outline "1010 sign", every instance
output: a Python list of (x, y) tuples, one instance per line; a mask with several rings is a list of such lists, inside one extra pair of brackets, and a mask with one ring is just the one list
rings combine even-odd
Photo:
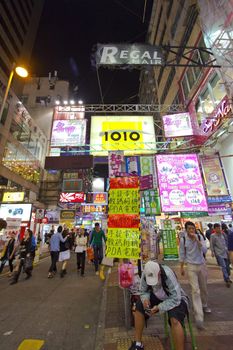
[(135, 131), (131, 132), (126, 131), (122, 132), (114, 131), (108, 132), (110, 131), (106, 131), (105, 133), (104, 131), (104, 139), (106, 142), (111, 140), (112, 141), (137, 141), (140, 139), (140, 135), (139, 133)]

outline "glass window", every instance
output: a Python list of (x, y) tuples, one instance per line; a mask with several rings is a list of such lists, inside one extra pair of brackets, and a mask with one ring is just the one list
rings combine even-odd
[(208, 86), (207, 86), (203, 93), (200, 95), (200, 99), (202, 104), (203, 113), (204, 112), (208, 114), (212, 113), (215, 107), (214, 102), (212, 99), (212, 97), (209, 89)]
[(195, 83), (195, 78), (194, 76), (192, 67), (191, 67), (187, 69), (187, 73), (186, 73), (188, 81), (189, 87), (190, 91)]
[(210, 81), (210, 86), (213, 94), (215, 105), (218, 105), (226, 94), (225, 88), (224, 84), (219, 77), (217, 73)]

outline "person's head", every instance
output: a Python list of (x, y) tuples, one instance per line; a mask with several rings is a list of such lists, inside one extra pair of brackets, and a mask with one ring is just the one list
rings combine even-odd
[(229, 228), (233, 229), (232, 228), (232, 224), (229, 224)]
[(64, 229), (62, 233), (62, 236), (65, 237), (69, 234), (69, 233), (68, 229)]
[(0, 232), (2, 229), (6, 229), (7, 227), (7, 223), (4, 219), (0, 218)]
[(212, 229), (213, 228), (213, 224), (211, 223), (210, 223), (207, 225), (209, 229)]
[(99, 223), (95, 223), (95, 231), (99, 232), (100, 231), (100, 227)]
[(63, 229), (61, 225), (59, 226), (58, 227), (57, 232), (60, 233), (64, 230)]
[(158, 263), (154, 261), (148, 261), (145, 265), (144, 269), (144, 273), (147, 285), (153, 286), (157, 285), (160, 277), (160, 267)]
[(185, 224), (185, 229), (189, 237), (192, 238), (195, 236), (196, 232), (196, 228), (194, 223), (190, 221), (187, 221)]
[(84, 229), (82, 228), (80, 228), (80, 233), (78, 234), (83, 235), (84, 235)]
[(222, 229), (225, 233), (228, 229), (228, 228), (226, 224), (224, 223), (222, 223), (221, 226)]
[(33, 233), (28, 227), (25, 232), (25, 236), (24, 234), (25, 238), (25, 239), (32, 238)]
[(16, 232), (15, 231), (11, 231), (10, 233), (10, 237), (14, 239), (16, 236)]
[(221, 227), (219, 223), (215, 223), (214, 225), (214, 229), (217, 234), (220, 234), (221, 232)]

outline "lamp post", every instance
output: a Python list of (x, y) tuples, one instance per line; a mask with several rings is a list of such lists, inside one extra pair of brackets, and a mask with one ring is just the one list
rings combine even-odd
[(14, 63), (12, 69), (13, 70), (11, 70), (7, 85), (3, 99), (1, 106), (0, 113), (0, 122), (1, 120), (5, 106), (9, 91), (12, 81), (14, 74), (15, 73), (20, 76), (20, 77), (25, 78), (28, 76), (28, 72), (25, 68), (21, 66), (16, 66)]

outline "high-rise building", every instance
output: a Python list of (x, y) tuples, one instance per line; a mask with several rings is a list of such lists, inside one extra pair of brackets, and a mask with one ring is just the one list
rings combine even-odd
[[(0, 94), (6, 84), (11, 70), (14, 63), (18, 64), (22, 63), (26, 65), (29, 63), (38, 27), (41, 14), (43, 8), (44, 0), (2, 0), (0, 3), (0, 85), (2, 89), (0, 89)], [(21, 84), (17, 84), (17, 79), (14, 79), (13, 85), (15, 93), (19, 93)]]

